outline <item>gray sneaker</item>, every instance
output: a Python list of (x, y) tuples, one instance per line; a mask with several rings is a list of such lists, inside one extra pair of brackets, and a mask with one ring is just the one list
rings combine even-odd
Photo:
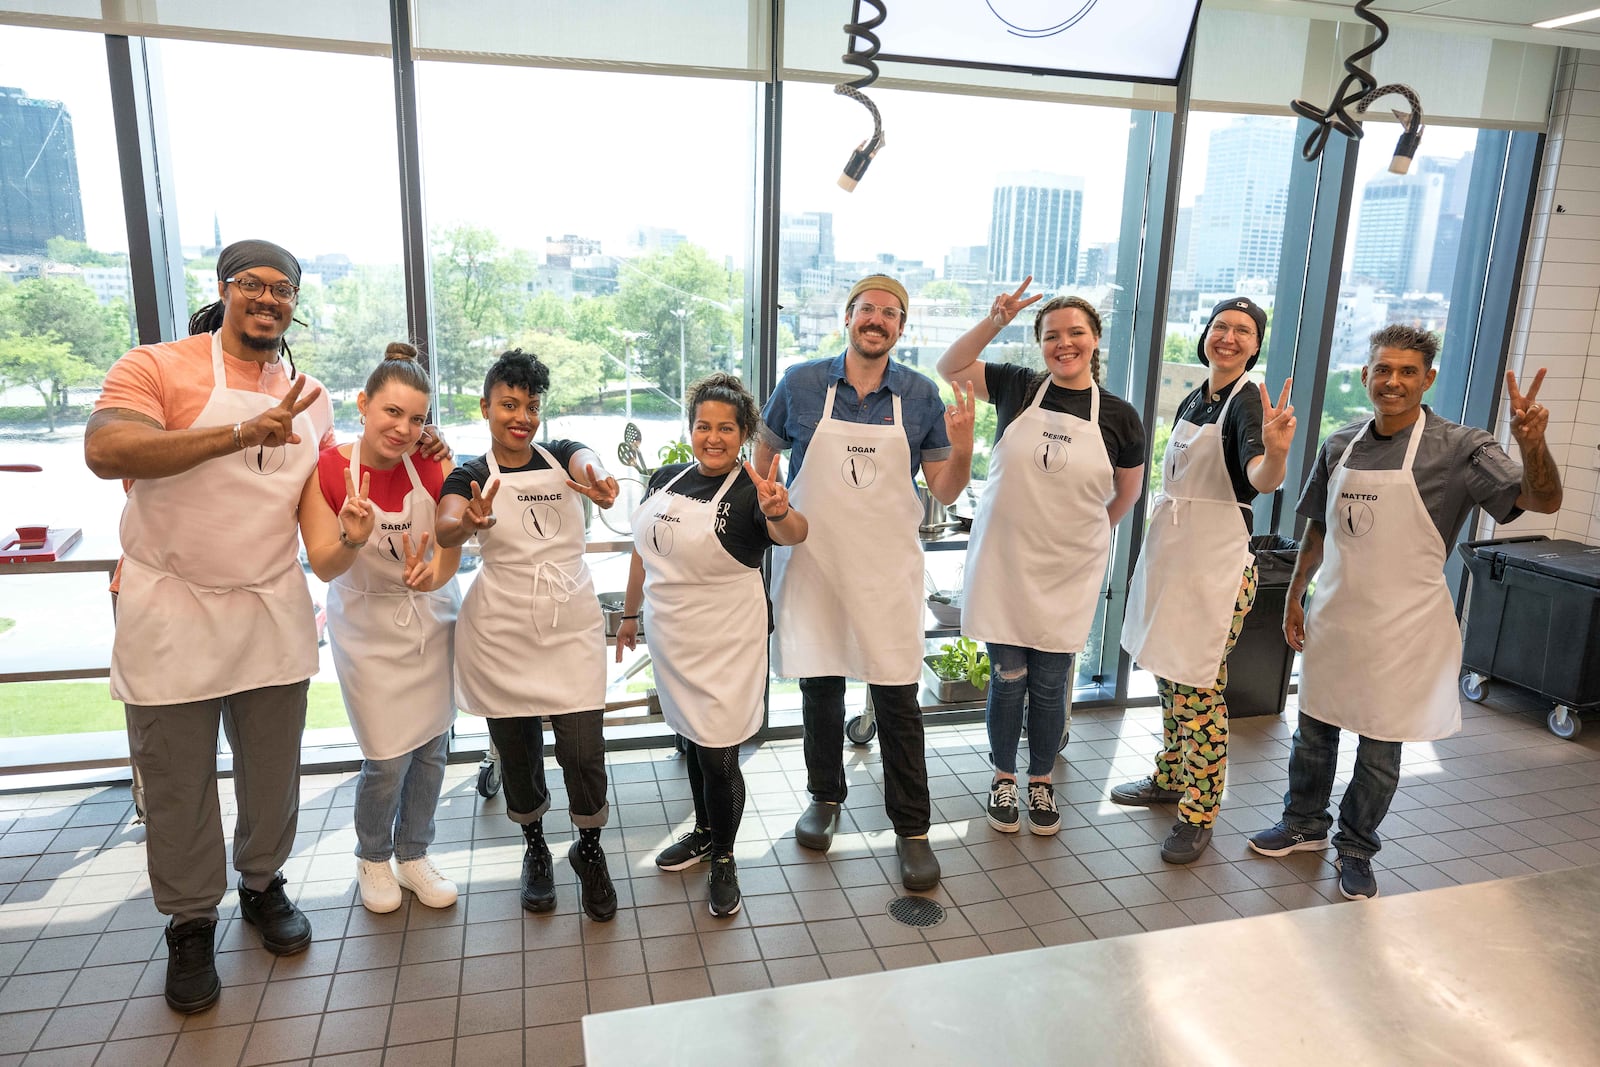
[(1161, 858), (1167, 862), (1177, 864), (1188, 864), (1199, 858), (1210, 844), (1213, 832), (1209, 826), (1203, 826), (1180, 820), (1174, 826), (1161, 847)]
[(1110, 799), (1116, 803), (1129, 806), (1150, 806), (1167, 803), (1175, 803), (1183, 796), (1182, 791), (1158, 788), (1153, 775), (1113, 787), (1110, 791)]

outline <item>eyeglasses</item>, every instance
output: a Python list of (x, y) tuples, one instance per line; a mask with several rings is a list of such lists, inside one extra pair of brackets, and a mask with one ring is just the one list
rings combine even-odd
[(269, 285), (252, 276), (234, 276), (224, 280), (226, 284), (234, 284), (240, 292), (250, 299), (257, 299), (269, 290), (277, 302), (286, 304), (296, 300), (300, 288), (284, 280)]
[(1234, 335), (1243, 340), (1252, 339), (1257, 335), (1251, 326), (1231, 326), (1227, 324), (1218, 322), (1210, 325), (1209, 332), (1223, 336)]
[(898, 322), (904, 318), (904, 312), (897, 308), (889, 307), (881, 307), (868, 303), (859, 303), (854, 306), (858, 314), (869, 316), (876, 314), (888, 322)]

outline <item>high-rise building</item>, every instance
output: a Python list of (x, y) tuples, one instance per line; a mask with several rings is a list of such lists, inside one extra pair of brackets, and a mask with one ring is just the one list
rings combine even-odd
[(807, 272), (830, 272), (834, 262), (834, 247), (832, 231), (832, 214), (828, 212), (813, 212), (791, 213), (782, 213), (780, 222), (779, 283), (782, 287), (797, 290), (807, 290)]
[(83, 242), (85, 232), (71, 116), (61, 102), (35, 99), (18, 88), (0, 87), (0, 254), (44, 254), (49, 238), (60, 237)]
[(1394, 294), (1429, 291), (1431, 273), (1445, 180), (1443, 175), (1419, 170), (1406, 175), (1380, 174), (1365, 185), (1355, 240), (1352, 273), (1354, 282), (1369, 281), (1382, 291)]
[(998, 284), (1015, 284), (1032, 275), (1034, 289), (1050, 291), (1076, 282), (1083, 203), (1083, 183), (1082, 178), (1038, 173), (1003, 175), (994, 192), (988, 259), (989, 277)]
[(1206, 174), (1202, 195), (1195, 202), (1188, 243), (1188, 256), (1196, 289), (1217, 292), (1235, 290), (1247, 279), (1264, 280), (1271, 286), (1276, 283), (1291, 166), (1294, 155), (1294, 123), (1280, 118), (1247, 115), (1212, 133), (1208, 143)]
[(988, 280), (987, 270), (988, 250), (987, 246), (952, 246), (944, 261), (944, 279), (951, 281), (965, 283), (984, 282)]
[(1440, 213), (1435, 237), (1433, 254), (1426, 290), (1449, 298), (1453, 285), (1474, 156), (1471, 150), (1457, 160), (1422, 157), (1415, 162), (1423, 173), (1439, 173), (1443, 179)]

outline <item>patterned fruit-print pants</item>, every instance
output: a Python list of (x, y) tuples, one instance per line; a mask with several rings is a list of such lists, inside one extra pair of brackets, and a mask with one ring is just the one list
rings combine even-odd
[(1253, 564), (1245, 568), (1215, 687), (1197, 688), (1157, 677), (1158, 692), (1163, 709), (1163, 750), (1156, 760), (1155, 786), (1184, 793), (1178, 803), (1180, 820), (1209, 827), (1216, 816), (1225, 782), (1228, 723), (1224, 690), (1227, 684), (1227, 658), (1254, 603), (1257, 591), (1256, 570)]

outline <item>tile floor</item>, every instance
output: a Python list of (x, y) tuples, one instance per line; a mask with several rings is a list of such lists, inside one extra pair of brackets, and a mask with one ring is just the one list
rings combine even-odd
[[(896, 889), (892, 839), (882, 810), (876, 747), (846, 756), (853, 790), (842, 832), (828, 858), (796, 848), (791, 826), (803, 802), (804, 769), (798, 740), (752, 749), (744, 764), (750, 796), (738, 851), (745, 909), (730, 921), (708, 916), (703, 871), (659, 874), (651, 856), (686, 826), (691, 813), (681, 761), (664, 751), (624, 752), (612, 756), (614, 829), (605, 836), (623, 909), (608, 926), (579, 917), (560, 819), (547, 819), (557, 858), (560, 909), (549, 916), (524, 915), (517, 901), (521, 839), (496, 800), (476, 796), (474, 765), (451, 767), (433, 854), (463, 887), (458, 906), (435, 912), (411, 902), (388, 916), (368, 915), (354, 899), (350, 774), (305, 776), (301, 833), (286, 873), (317, 934), (309, 952), (274, 959), (238, 921), (233, 893), (224, 900), (218, 964), (226, 987), (217, 1006), (191, 1018), (171, 1013), (161, 997), (166, 955), (127, 787), (0, 795), (0, 1064), (373, 1064), (582, 1063), (580, 1018), (587, 1013), (1227, 919), (1341, 901), (1329, 856), (1301, 853), (1279, 861), (1249, 854), (1243, 836), (1277, 819), (1290, 727), (1276, 718), (1235, 722), (1228, 797), (1210, 853), (1189, 869), (1166, 866), (1157, 853), (1172, 811), (1117, 808), (1104, 800), (1107, 785), (1145, 772), (1157, 738), (1155, 708), (1079, 711), (1058, 780), (1064, 828), (1057, 838), (995, 834), (981, 816), (987, 777), (981, 726), (930, 729), (929, 764), (943, 882), (933, 896), (949, 909), (944, 923), (924, 931), (900, 925), (884, 913)], [(1491, 696), (1499, 707), (1465, 705), (1465, 730), (1450, 740), (1410, 747), (1376, 871), (1385, 894), (1600, 862), (1600, 727), (1574, 744), (1553, 738), (1525, 699)]]

